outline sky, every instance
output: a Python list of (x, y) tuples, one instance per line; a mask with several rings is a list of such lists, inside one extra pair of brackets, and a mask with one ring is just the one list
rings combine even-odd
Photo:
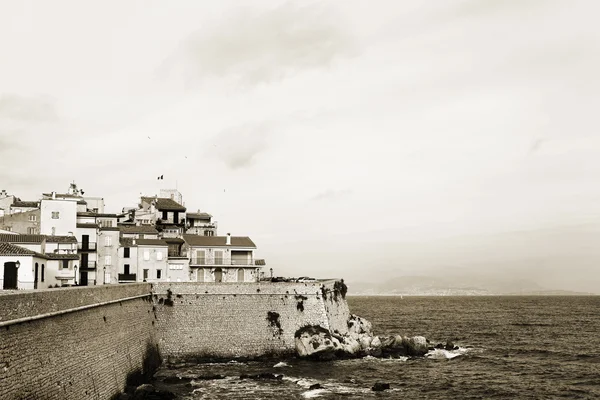
[[(595, 0), (438, 0), (434, 2), (403, 1), (191, 1), (0, 1), (0, 187), (26, 200), (38, 198), (42, 192), (66, 190), (73, 179), (89, 196), (104, 196), (108, 212), (137, 204), (140, 194), (153, 195), (161, 188), (179, 188), (189, 209), (213, 213), (222, 233), (251, 237), (276, 275), (315, 275), (377, 280), (396, 275), (441, 271), (452, 274), (462, 267), (497, 273), (518, 267), (518, 275), (554, 288), (598, 291), (600, 253), (579, 251), (577, 243), (593, 241), (600, 222), (600, 138), (597, 111), (600, 101), (600, 32), (596, 19), (600, 6)], [(519, 232), (534, 232), (536, 246), (519, 246)], [(571, 244), (547, 239), (556, 230), (566, 238), (586, 237)], [(573, 263), (548, 254), (557, 249)], [(535, 267), (526, 261), (533, 257), (546, 259)], [(469, 247), (468, 257), (455, 249)]]

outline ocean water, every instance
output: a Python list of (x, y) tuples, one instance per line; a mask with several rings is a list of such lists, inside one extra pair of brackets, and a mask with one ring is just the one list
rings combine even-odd
[[(600, 399), (600, 296), (573, 297), (569, 296), (545, 297), (379, 297), (372, 297), (348, 297), (351, 312), (372, 321), (375, 335), (424, 335), (434, 344), (451, 340), (461, 348), (455, 352), (433, 351), (427, 357), (392, 359), (367, 358), (325, 362), (312, 362), (295, 359), (241, 363), (233, 361), (214, 364), (200, 364), (159, 371), (156, 386), (173, 391), (182, 399), (300, 399), (308, 398), (335, 399), (401, 398), (408, 399), (559, 399)], [(284, 375), (279, 379), (239, 379), (242, 374), (262, 374)], [(174, 383), (160, 383), (163, 378), (176, 376), (191, 377), (195, 379)], [(392, 389), (376, 393), (370, 389), (377, 382), (389, 383)], [(310, 386), (319, 383), (320, 389), (309, 390)]]

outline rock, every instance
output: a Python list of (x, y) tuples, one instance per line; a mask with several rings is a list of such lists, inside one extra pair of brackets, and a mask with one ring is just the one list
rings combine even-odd
[(382, 383), (378, 382), (370, 389), (373, 391), (380, 391), (389, 390), (390, 388), (390, 384), (388, 383)]
[(282, 380), (284, 375), (283, 374), (279, 375), (278, 375), (271, 373), (261, 373), (259, 374), (254, 375), (244, 374), (240, 375), (240, 379), (244, 379), (263, 380)]
[(348, 335), (352, 336), (355, 334), (359, 335), (362, 334), (366, 334), (372, 337), (372, 325), (369, 321), (365, 319), (355, 315), (351, 315), (347, 321), (348, 329)]
[(149, 384), (144, 384), (137, 387), (133, 395), (132, 400), (171, 400), (176, 398), (175, 394), (171, 392), (156, 389), (153, 385)]
[(318, 383), (316, 384), (314, 384), (309, 387), (309, 390), (321, 389), (321, 385)]
[(365, 334), (362, 334), (358, 340), (360, 344), (361, 349), (366, 351), (368, 349), (371, 347), (371, 344), (373, 340), (373, 337)]
[(370, 347), (374, 349), (379, 349), (382, 347), (382, 343), (380, 338), (378, 337), (380, 336), (376, 336), (371, 340)]
[(448, 341), (445, 346), (445, 350), (453, 350), (455, 346), (454, 345), (452, 341)]
[(209, 374), (205, 375), (198, 375), (193, 378), (196, 380), (216, 380), (225, 379), (225, 376), (218, 374)]
[(313, 325), (301, 328), (295, 332), (295, 345), (297, 353), (301, 357), (307, 357), (321, 359), (328, 359), (333, 357), (333, 353), (340, 345), (338, 341), (332, 337), (328, 330), (318, 325)]
[(348, 355), (356, 355), (360, 352), (361, 348), (361, 345), (358, 340), (355, 339), (351, 337), (346, 337), (344, 341), (341, 345), (342, 350)]
[(428, 351), (428, 345), (425, 337), (421, 336), (414, 336), (416, 337), (406, 338), (405, 337), (404, 344), (407, 351), (408, 355), (415, 356), (421, 356), (425, 355)]
[(436, 343), (435, 349), (444, 349), (445, 347), (443, 343), (438, 343), (437, 345)]

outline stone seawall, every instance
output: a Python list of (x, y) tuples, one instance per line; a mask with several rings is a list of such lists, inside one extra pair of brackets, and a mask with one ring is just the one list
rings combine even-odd
[(23, 292), (0, 292), (0, 399), (109, 399), (124, 389), (127, 384), (135, 384), (152, 374), (160, 363), (155, 340), (154, 318), (149, 284), (131, 284), (42, 290)]
[(305, 325), (320, 325), (331, 331), (346, 332), (349, 313), (344, 291), (340, 292), (340, 282), (332, 281), (304, 283), (153, 283), (158, 346), (161, 354), (166, 361), (173, 362), (207, 358), (249, 358), (267, 355), (288, 355), (295, 352), (295, 332)]

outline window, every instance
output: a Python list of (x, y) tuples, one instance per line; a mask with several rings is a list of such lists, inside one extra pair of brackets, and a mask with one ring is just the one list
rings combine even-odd
[(156, 258), (159, 262), (160, 261), (163, 259), (163, 253), (160, 251), (159, 250), (156, 254)]
[(5, 230), (10, 232), (12, 228), (13, 227), (7, 226), (5, 226), (4, 229)]
[(148, 278), (149, 269), (148, 271), (148, 269), (144, 269), (143, 272), (143, 279), (145, 282)]
[(112, 246), (112, 238), (110, 236), (106, 236), (105, 239), (105, 246), (108, 247)]
[(62, 269), (67, 269), (69, 268), (69, 264), (68, 266), (69, 261), (67, 260), (62, 260)]
[(59, 212), (57, 211), (53, 211), (51, 217), (53, 219), (59, 219)]
[(34, 227), (28, 227), (27, 229), (27, 233), (30, 234), (35, 234), (36, 232), (36, 228)]
[(111, 256), (106, 254), (105, 259), (104, 265), (109, 266), (111, 265)]
[(129, 247), (125, 247), (124, 250), (124, 258), (130, 258), (130, 249)]
[(161, 279), (162, 275), (162, 270), (158, 269), (156, 272), (156, 277), (157, 279)]
[(44, 282), (45, 268), (44, 264), (42, 264), (41, 269), (41, 282)]
[(124, 274), (128, 275), (129, 273), (130, 275), (130, 264), (124, 264)]
[(174, 270), (182, 270), (183, 268), (183, 264), (170, 264), (169, 267), (169, 269)]
[(210, 230), (205, 230), (204, 232), (205, 236), (214, 236), (214, 232)]
[(103, 227), (113, 227), (113, 221), (111, 220), (100, 220), (100, 226)]
[(29, 221), (36, 221), (36, 215), (30, 215), (29, 217)]
[(145, 250), (144, 253), (144, 259), (145, 261), (149, 261), (150, 259), (150, 254), (148, 250)]

